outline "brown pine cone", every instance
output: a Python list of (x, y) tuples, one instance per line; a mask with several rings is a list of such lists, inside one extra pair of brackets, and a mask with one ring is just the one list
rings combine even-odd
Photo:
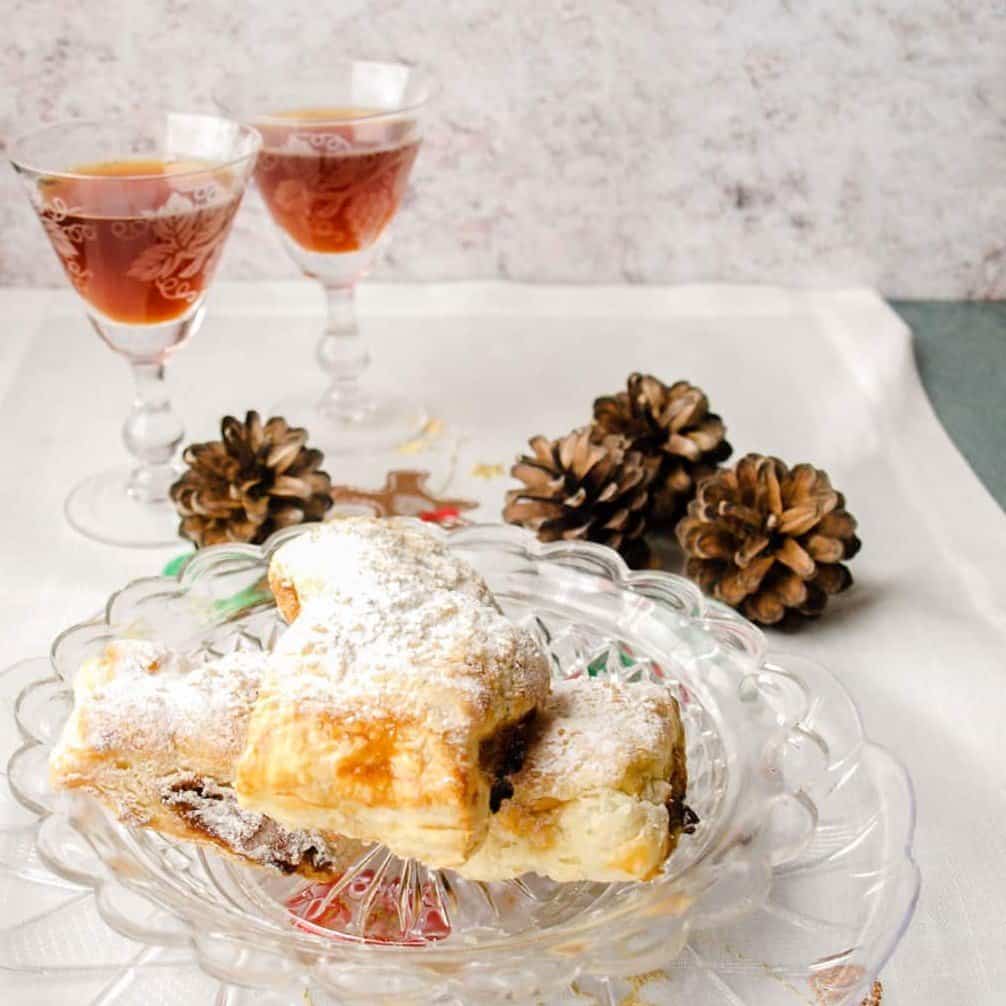
[(332, 505), (330, 476), (319, 469), (324, 454), (306, 447), (306, 430), (289, 427), (283, 418), (273, 417), (263, 424), (257, 412), (249, 411), (243, 423), (229, 415), (221, 421), (222, 440), (188, 445), (182, 458), (189, 467), (171, 487), (170, 494), (182, 519), (178, 532), (201, 547), (231, 541), (260, 543), (278, 528), (321, 519)]
[(633, 373), (628, 378), (626, 391), (596, 399), (594, 405), (594, 423), (603, 433), (624, 435), (630, 439), (634, 448), (648, 455), (658, 456), (662, 463), (651, 489), (653, 521), (674, 524), (683, 515), (699, 481), (716, 470), (717, 465), (731, 454), (732, 448), (725, 438), (725, 426), (718, 415), (709, 412), (709, 402), (704, 392), (686, 381), (678, 381), (668, 387), (651, 375)]
[(529, 527), (545, 542), (567, 539), (595, 541), (618, 550), (630, 565), (644, 565), (648, 553), (643, 538), (649, 501), (648, 488), (659, 463), (657, 459), (646, 458), (622, 436), (607, 436), (595, 441), (591, 427), (582, 427), (555, 441), (539, 436), (529, 440), (534, 456), (522, 455), (511, 470), (512, 476), (524, 483), (523, 487), (508, 492), (503, 512), (505, 521)]
[(829, 595), (843, 591), (852, 584), (852, 575), (842, 561), (853, 557), (860, 548), (855, 519), (845, 509), (844, 496), (832, 488), (827, 473), (808, 464), (798, 464), (791, 470), (777, 458), (748, 454), (731, 469), (722, 470), (701, 483), (695, 500), (688, 506), (688, 515), (677, 524), (676, 535), (687, 556), (686, 573), (708, 594), (742, 611), (749, 620), (775, 625), (788, 615), (815, 617), (823, 611)]

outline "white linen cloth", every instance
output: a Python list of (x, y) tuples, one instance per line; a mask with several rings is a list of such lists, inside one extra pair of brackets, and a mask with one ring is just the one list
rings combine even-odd
[[(924, 883), (916, 918), (883, 974), (886, 1006), (1000, 1003), (1006, 988), (1006, 743), (1006, 589), (1006, 518), (955, 449), (933, 414), (917, 377), (907, 329), (876, 295), (866, 290), (811, 292), (724, 286), (660, 288), (518, 286), (501, 284), (373, 285), (360, 288), (361, 319), (374, 353), (374, 382), (420, 394), (434, 415), (465, 435), (449, 494), (482, 500), (476, 519), (496, 520), (508, 480), (476, 478), (474, 463), (509, 465), (530, 434), (558, 435), (589, 420), (594, 396), (622, 388), (626, 374), (636, 369), (700, 384), (727, 423), (735, 459), (751, 449), (826, 468), (860, 522), (863, 551), (851, 564), (857, 584), (819, 621), (795, 635), (769, 632), (771, 647), (816, 658), (839, 676), (861, 707), (867, 732), (906, 762), (918, 792), (916, 852)], [(119, 432), (132, 395), (126, 366), (96, 340), (71, 294), (65, 291), (0, 290), (0, 531), (3, 664), (45, 653), (54, 634), (97, 610), (111, 592), (135, 577), (153, 574), (180, 549), (130, 550), (98, 545), (75, 534), (61, 514), (66, 493), (82, 476), (125, 460)], [(322, 307), (320, 292), (308, 283), (220, 284), (211, 297), (204, 327), (170, 364), (169, 379), (190, 440), (214, 438), (224, 413), (268, 412), (271, 403), (310, 379)], [(88, 1003), (103, 983), (47, 984), (0, 975), (0, 1002)], [(383, 467), (428, 467), (424, 454), (392, 456)], [(31, 913), (8, 904), (0, 928)], [(327, 466), (336, 483), (345, 468), (333, 457)]]

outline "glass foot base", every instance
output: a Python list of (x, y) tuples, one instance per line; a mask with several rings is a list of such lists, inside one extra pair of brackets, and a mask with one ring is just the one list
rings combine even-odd
[(283, 416), (290, 425), (305, 427), (308, 434), (308, 444), (323, 451), (327, 455), (363, 455), (404, 444), (419, 434), (427, 418), (426, 409), (412, 400), (396, 396), (361, 396), (354, 400), (353, 408), (335, 407), (327, 399), (317, 400), (306, 394), (288, 397), (275, 404), (271, 414)]
[(76, 486), (67, 498), (64, 508), (67, 519), (76, 530), (87, 537), (106, 544), (134, 547), (160, 547), (180, 544), (182, 540), (178, 534), (179, 517), (170, 501), (152, 503), (142, 502), (130, 495), (127, 488), (134, 470), (124, 466), (91, 476)]

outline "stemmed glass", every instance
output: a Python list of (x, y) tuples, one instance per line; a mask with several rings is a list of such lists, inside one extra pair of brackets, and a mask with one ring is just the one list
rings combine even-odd
[(137, 464), (91, 475), (71, 492), (65, 507), (68, 521), (84, 535), (107, 543), (134, 546), (164, 545), (177, 541), (177, 518), (168, 500), (168, 490), (177, 473), (171, 463), (184, 431), (171, 406), (164, 380), (164, 361), (201, 325), (204, 298), (262, 141), (255, 129), (221, 117), (171, 113), (134, 120), (76, 121), (47, 126), (13, 140), (10, 157), (53, 247), (94, 328), (107, 344), (130, 361), (135, 381), (135, 398), (122, 435)]
[(409, 438), (425, 419), (421, 407), (404, 396), (379, 396), (361, 386), (360, 379), (371, 359), (359, 333), (354, 304), (355, 284), (373, 265), (387, 228), (401, 202), (423, 135), (426, 114), (433, 89), (430, 76), (413, 65), (348, 60), (327, 65), (324, 72), (234, 76), (223, 81), (214, 94), (225, 112), (258, 128), (264, 139), (255, 174), (259, 190), (293, 260), (306, 275), (321, 282), (327, 301), (327, 323), (316, 352), (329, 385), (321, 396), (300, 395), (276, 406), (287, 419), (305, 427), (326, 452), (361, 454)]

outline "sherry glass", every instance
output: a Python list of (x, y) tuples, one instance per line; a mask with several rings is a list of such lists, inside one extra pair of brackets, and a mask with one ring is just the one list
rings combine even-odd
[(72, 490), (64, 508), (69, 521), (82, 534), (105, 543), (132, 546), (156, 546), (177, 542), (177, 518), (167, 493), (178, 472), (172, 463), (184, 430), (170, 403), (164, 379), (165, 360), (199, 327), (204, 311), (204, 299), (262, 141), (254, 129), (222, 117), (171, 113), (132, 120), (74, 121), (47, 126), (17, 138), (11, 146), (11, 161), (73, 288), (82, 300), (87, 316), (102, 339), (130, 362), (135, 380), (135, 401), (123, 429), (125, 444), (137, 463), (92, 475)]
[(316, 354), (329, 386), (320, 396), (299, 395), (276, 406), (290, 421), (306, 427), (326, 452), (361, 454), (406, 440), (418, 431), (425, 417), (421, 407), (404, 396), (378, 395), (359, 384), (371, 358), (358, 329), (354, 301), (355, 284), (372, 268), (389, 225), (401, 203), (422, 139), (433, 82), (427, 73), (407, 64), (360, 61), (334, 62), (323, 72), (236, 76), (224, 80), (216, 92), (217, 103), (229, 114), (256, 127), (264, 138), (255, 173), (256, 182), (290, 256), (306, 276), (319, 280), (327, 301), (327, 321)]

